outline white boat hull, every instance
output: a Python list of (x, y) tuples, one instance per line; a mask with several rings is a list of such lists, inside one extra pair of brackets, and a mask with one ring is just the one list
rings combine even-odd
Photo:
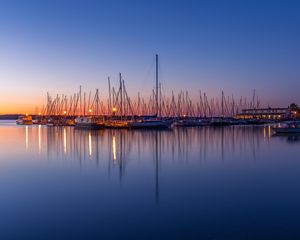
[(91, 117), (79, 117), (75, 119), (75, 126), (76, 128), (93, 129), (99, 129), (104, 127), (104, 123), (99, 121), (98, 119)]
[(285, 133), (300, 133), (300, 128), (273, 128), (273, 131), (276, 133), (282, 133), (280, 134)]

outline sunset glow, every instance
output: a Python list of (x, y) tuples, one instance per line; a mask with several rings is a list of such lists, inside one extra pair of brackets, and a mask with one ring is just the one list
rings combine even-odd
[(157, 52), (161, 59), (159, 71), (163, 94), (169, 97), (172, 92), (188, 91), (191, 97), (197, 99), (199, 91), (205, 92), (211, 98), (219, 97), (222, 89), (229, 96), (251, 98), (255, 88), (264, 106), (286, 106), (292, 102), (300, 102), (298, 91), (300, 84), (300, 77), (298, 56), (300, 52), (298, 45), (300, 38), (298, 27), (300, 19), (297, 9), (298, 3), (271, 2), (273, 6), (268, 12), (269, 1), (260, 4), (252, 3), (231, 5), (221, 1), (217, 3), (192, 1), (183, 9), (179, 2), (174, 1), (171, 5), (159, 2), (119, 3), (117, 8), (113, 3), (107, 2), (89, 1), (88, 5), (81, 1), (74, 1), (71, 6), (68, 1), (52, 2), (35, 2), (34, 7), (17, 0), (18, 4), (0, 3), (1, 50), (0, 63), (0, 114), (11, 113), (37, 113), (45, 106), (47, 91), (53, 96), (57, 94), (72, 95), (81, 84), (87, 92), (99, 89), (100, 98), (108, 99), (107, 77), (110, 77), (113, 86), (118, 85), (120, 71), (126, 82), (128, 94), (132, 97), (136, 97), (138, 92), (145, 98), (150, 98), (155, 83), (154, 64), (154, 56)]

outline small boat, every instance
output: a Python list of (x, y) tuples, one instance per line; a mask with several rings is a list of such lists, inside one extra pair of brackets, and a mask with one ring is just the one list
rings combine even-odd
[(57, 126), (61, 126), (60, 122), (58, 118), (49, 118), (47, 121), (46, 125), (50, 127)]
[(169, 120), (151, 119), (138, 119), (140, 120), (129, 121), (128, 123), (129, 127), (133, 128), (146, 129), (150, 129), (148, 128), (155, 129), (163, 129), (170, 128), (173, 123), (173, 120)]
[(130, 122), (126, 120), (116, 120), (110, 119), (112, 120), (107, 120), (104, 122), (104, 126), (107, 128), (117, 128), (119, 129), (128, 128), (130, 127), (128, 123)]
[(174, 125), (177, 127), (185, 127), (202, 126), (206, 126), (210, 125), (210, 123), (208, 119), (197, 119), (187, 118), (185, 119), (181, 119), (177, 121), (176, 121)]
[(75, 126), (75, 120), (73, 119), (67, 119), (64, 121), (64, 125), (67, 126)]
[(248, 119), (246, 120), (248, 125), (259, 125), (270, 124), (274, 123), (274, 121), (266, 119)]
[(90, 116), (86, 117), (79, 117), (75, 118), (75, 127), (80, 128), (93, 129), (97, 129), (104, 128), (105, 126), (103, 121), (101, 121), (97, 118)]
[(42, 124), (42, 120), (40, 119), (35, 119), (31, 121), (33, 122), (31, 123), (38, 125)]
[(277, 134), (283, 134), (296, 133), (300, 133), (300, 122), (287, 122), (282, 124), (284, 124), (284, 126), (274, 127), (271, 129)]
[(46, 118), (38, 118), (33, 120), (32, 119), (33, 124), (40, 125), (46, 125), (48, 122)]
[(229, 119), (222, 117), (213, 117), (211, 120), (210, 125), (213, 126), (225, 126), (232, 125), (232, 123), (231, 119)]
[(19, 117), (16, 121), (17, 124), (20, 125), (31, 125), (33, 124), (32, 120), (32, 116), (30, 116), (26, 114), (26, 115), (19, 116)]

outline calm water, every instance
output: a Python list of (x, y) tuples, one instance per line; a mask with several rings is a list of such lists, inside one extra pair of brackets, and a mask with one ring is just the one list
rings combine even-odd
[(296, 137), (273, 137), (269, 126), (261, 127), (242, 126), (219, 128), (204, 127), (200, 128), (176, 129), (172, 131), (130, 131), (124, 130), (84, 131), (68, 127), (62, 128), (51, 128), (44, 126), (17, 126), (13, 123), (1, 121), (0, 129), (0, 239), (159, 239), (300, 239), (300, 140)]

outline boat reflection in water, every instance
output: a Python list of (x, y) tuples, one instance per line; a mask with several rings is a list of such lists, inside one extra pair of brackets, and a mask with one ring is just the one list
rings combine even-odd
[(89, 130), (75, 129), (67, 127), (55, 127), (43, 129), (47, 137), (47, 150), (49, 157), (53, 156), (63, 156), (68, 148), (67, 157), (76, 161), (85, 160), (113, 159), (114, 160), (124, 158), (124, 154), (127, 156), (137, 155), (140, 159), (147, 154), (156, 155), (156, 150), (161, 154), (171, 156), (171, 161), (188, 161), (191, 156), (188, 156), (196, 151), (199, 153), (199, 160), (205, 160), (208, 153), (213, 153), (225, 157), (224, 155), (231, 155), (236, 151), (245, 152), (250, 148), (255, 151), (259, 148), (260, 142), (270, 138), (271, 134), (268, 127), (239, 127), (233, 126), (224, 128), (215, 128), (209, 127), (168, 130), (136, 130), (132, 131), (124, 129), (120, 130), (107, 129), (105, 130)]
[(270, 127), (272, 131), (272, 136), (277, 138), (282, 139), (280, 140), (286, 139), (286, 141), (291, 143), (294, 142), (298, 142), (300, 139), (300, 131), (299, 122), (297, 122), (293, 121), (295, 122), (279, 123), (274, 126)]
[[(142, 154), (156, 153), (156, 145), (160, 154), (171, 155), (173, 160), (179, 161), (182, 160), (188, 160), (192, 149), (198, 151), (200, 160), (205, 160), (208, 152), (218, 153), (224, 157), (225, 150), (229, 155), (236, 151), (245, 151), (250, 148), (255, 149), (259, 147), (260, 141), (264, 141), (261, 137), (264, 131), (269, 131), (264, 128), (250, 127), (235, 129), (238, 127), (232, 127), (216, 129), (208, 127), (198, 129), (177, 129), (173, 131), (149, 131), (137, 130), (133, 131), (123, 130), (99, 130), (99, 131), (75, 129), (66, 127), (64, 128), (54, 128), (46, 128), (47, 140), (47, 150), (49, 155), (53, 154), (56, 156), (64, 152), (63, 149), (69, 149), (67, 156), (75, 160), (85, 160), (89, 159), (94, 160), (101, 158), (107, 157), (108, 159), (112, 157), (116, 160), (118, 151), (118, 158), (122, 157), (122, 152), (126, 152), (127, 155), (138, 153), (139, 158)], [(101, 156), (97, 155), (95, 152), (101, 152)], [(88, 154), (94, 149), (94, 154)], [(264, 137), (269, 139), (271, 135)]]
[[(300, 162), (297, 157), (300, 153), (298, 138), (287, 136), (274, 136), (271, 126), (235, 126), (217, 127), (203, 126), (159, 131), (151, 130), (103, 129), (96, 130), (78, 129), (72, 127), (22, 126), (0, 124), (0, 174), (1, 178), (0, 185), (3, 197), (0, 205), (2, 230), (0, 234), (1, 239), (34, 239), (47, 233), (48, 239), (56, 239), (58, 235), (63, 239), (134, 239), (135, 237), (153, 239), (276, 239), (298, 239), (299, 228), (297, 224), (300, 213), (299, 205), (300, 197)], [(24, 226), (18, 231), (11, 231), (12, 226)]]
[[(78, 129), (70, 127), (47, 127), (38, 125), (38, 128), (25, 126), (25, 146), (28, 151), (29, 144), (32, 152), (36, 147), (39, 153), (43, 152), (48, 154), (46, 158), (55, 160), (60, 159), (71, 161), (77, 163), (81, 166), (93, 164), (96, 166), (104, 166), (108, 168), (107, 175), (111, 174), (112, 169), (118, 169), (118, 174), (121, 180), (125, 172), (126, 166), (130, 161), (141, 162), (153, 159), (156, 172), (162, 160), (166, 163), (170, 163), (180, 162), (186, 164), (190, 161), (195, 162), (210, 161), (214, 161), (223, 163), (227, 160), (232, 160), (232, 156), (251, 156), (254, 161), (257, 153), (262, 143), (270, 142), (271, 137), (276, 137), (281, 141), (285, 140), (290, 141), (298, 141), (300, 135), (277, 135), (272, 132), (271, 126), (254, 127), (250, 126), (232, 126), (220, 128), (208, 127), (182, 128), (176, 128), (172, 130), (148, 130), (106, 129), (94, 130), (82, 129)], [(37, 138), (39, 141), (32, 141)]]
[[(246, 155), (255, 160), (257, 151), (259, 150), (261, 142), (269, 141), (271, 136), (271, 131), (270, 127), (245, 127), (233, 126), (221, 128), (206, 127), (184, 128), (176, 128), (173, 130), (137, 130), (133, 131), (124, 129), (119, 130), (109, 129), (92, 130), (84, 129), (78, 129), (70, 127), (52, 127), (38, 126), (37, 131), (38, 146), (36, 146), (39, 153), (44, 152), (49, 160), (71, 162), (81, 167), (87, 167), (94, 166), (98, 168), (106, 169), (106, 175), (110, 178), (117, 177), (121, 182), (126, 175), (127, 167), (129, 165), (136, 167), (144, 164), (148, 166), (150, 162), (154, 181), (156, 202), (158, 203), (159, 199), (159, 190), (160, 170), (162, 165), (181, 164), (185, 165), (190, 163), (210, 161), (224, 164), (227, 160), (231, 161), (233, 156), (237, 156)], [(31, 138), (31, 148), (32, 152), (36, 142), (32, 141), (33, 136), (28, 140), (28, 126), (26, 126), (26, 149), (28, 149), (28, 142)], [(36, 128), (31, 127), (31, 135), (34, 135)], [(129, 169), (129, 174), (132, 169)]]

